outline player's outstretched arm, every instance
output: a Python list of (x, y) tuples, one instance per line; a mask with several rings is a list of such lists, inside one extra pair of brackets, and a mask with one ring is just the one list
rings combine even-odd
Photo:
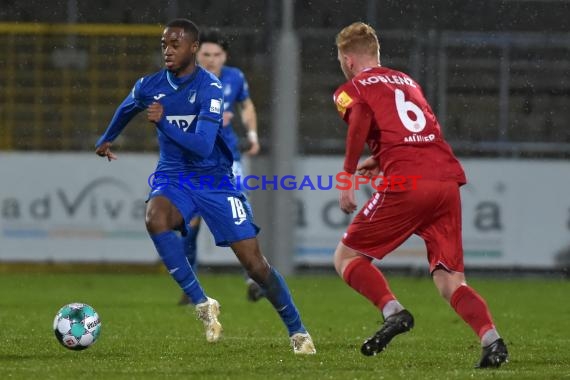
[(140, 81), (137, 81), (132, 91), (123, 101), (116, 110), (112, 119), (103, 135), (98, 140), (96, 144), (96, 154), (102, 157), (107, 157), (109, 161), (113, 160), (118, 158), (110, 150), (111, 143), (119, 136), (122, 131), (134, 116), (144, 109), (136, 98), (139, 92)]

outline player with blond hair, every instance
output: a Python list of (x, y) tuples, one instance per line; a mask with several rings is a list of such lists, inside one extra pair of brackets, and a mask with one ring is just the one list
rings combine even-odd
[[(384, 322), (379, 330), (362, 345), (361, 352), (368, 356), (381, 352), (396, 335), (409, 331), (414, 325), (414, 317), (396, 298), (380, 270), (372, 263), (373, 259), (382, 259), (414, 234), (418, 235), (425, 241), (430, 271), (436, 287), (441, 295), (481, 339), (482, 355), (477, 367), (498, 367), (508, 359), (507, 349), (494, 324), (486, 303), (482, 297), (465, 282), (461, 228), (461, 207), (459, 187), (466, 183), (464, 171), (443, 137), (438, 122), (419, 85), (404, 73), (380, 65), (380, 46), (375, 30), (367, 24), (356, 22), (342, 29), (336, 38), (340, 66), (348, 81), (339, 87), (334, 94), (334, 101), (341, 116), (348, 125), (344, 171), (353, 174), (358, 170), (361, 175), (374, 176), (382, 172), (385, 177), (419, 175), (413, 190), (409, 184), (399, 187), (389, 187), (373, 195), (355, 217), (337, 247), (334, 258), (335, 268), (346, 283), (373, 303), (381, 312)], [(352, 213), (357, 209), (353, 187), (340, 192), (339, 203), (343, 212)], [(373, 155), (358, 164), (365, 142)]]

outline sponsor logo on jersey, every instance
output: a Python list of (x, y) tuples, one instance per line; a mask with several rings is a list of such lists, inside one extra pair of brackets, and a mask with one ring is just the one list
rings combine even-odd
[(364, 79), (359, 79), (358, 81), (361, 85), (365, 86), (380, 83), (386, 83), (400, 85), (407, 85), (415, 88), (417, 87), (413, 81), (410, 78), (396, 75), (386, 76), (388, 75), (374, 75), (376, 76), (371, 76)]
[(167, 95), (163, 93), (159, 93), (161, 94), (158, 94), (152, 97), (156, 100), (160, 100), (161, 98), (166, 96)]
[(195, 90), (190, 90), (189, 93), (188, 100), (191, 104), (195, 103), (196, 98), (197, 94), (197, 91)]
[(221, 113), (222, 101), (221, 99), (211, 99), (210, 108), (210, 112), (219, 114)]
[(343, 116), (347, 108), (352, 104), (353, 100), (345, 91), (343, 91), (336, 97), (335, 102), (337, 106), (337, 110), (343, 114)]
[(196, 115), (173, 115), (169, 116), (166, 116), (167, 121), (173, 125), (179, 128), (185, 132), (187, 131), (193, 121), (196, 117)]
[(210, 83), (210, 86), (213, 86), (219, 89), (222, 89), (222, 85), (219, 83), (214, 82)]

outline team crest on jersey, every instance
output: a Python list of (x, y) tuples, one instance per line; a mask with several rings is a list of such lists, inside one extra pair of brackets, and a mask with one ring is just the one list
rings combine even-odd
[(337, 108), (338, 111), (344, 115), (344, 112), (345, 114), (347, 108), (352, 104), (353, 100), (345, 91), (342, 91), (336, 98), (335, 100)]
[(188, 100), (191, 104), (195, 103), (196, 98), (197, 94), (197, 91), (195, 90), (190, 90), (189, 93)]

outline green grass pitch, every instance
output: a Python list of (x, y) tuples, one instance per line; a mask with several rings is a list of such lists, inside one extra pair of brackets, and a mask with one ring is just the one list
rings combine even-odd
[[(474, 334), (439, 296), (429, 278), (408, 278), (388, 276), (393, 290), (416, 317), (416, 326), (411, 332), (396, 338), (384, 352), (375, 357), (364, 357), (359, 352), (361, 342), (376, 330), (381, 320), (374, 308), (333, 275), (290, 277), (289, 283), (304, 320), (314, 339), (318, 353), (310, 357), (297, 357), (293, 355), (283, 326), (267, 301), (251, 304), (246, 301), (243, 281), (239, 275), (202, 275), (202, 282), (209, 295), (219, 300), (222, 306), (221, 321), (225, 329), (223, 340), (215, 345), (206, 343), (201, 325), (188, 308), (175, 306), (180, 294), (175, 283), (165, 274), (126, 275), (112, 274), (1, 274), (0, 279), (0, 379), (52, 378), (57, 379), (151, 379), (174, 378), (197, 379), (398, 379), (570, 379), (570, 282), (561, 280), (473, 278), (470, 282), (487, 299), (499, 328), (509, 347), (511, 361), (499, 370), (477, 370), (472, 368), (480, 354), (480, 347)], [(85, 302), (97, 309), (102, 321), (102, 333), (95, 345), (84, 351), (76, 352), (65, 349), (56, 341), (52, 329), (52, 319), (61, 306), (71, 302)]]

